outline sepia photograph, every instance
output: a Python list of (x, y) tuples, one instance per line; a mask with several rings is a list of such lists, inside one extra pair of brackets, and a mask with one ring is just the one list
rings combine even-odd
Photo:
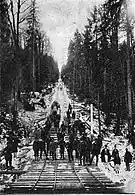
[(135, 74), (135, 0), (0, 0), (0, 195), (55, 194), (79, 194), (83, 195), (88, 194), (98, 195), (109, 194), (130, 194), (135, 194)]

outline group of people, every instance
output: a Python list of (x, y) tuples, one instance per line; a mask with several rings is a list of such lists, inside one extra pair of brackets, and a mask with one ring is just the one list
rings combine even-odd
[[(102, 150), (102, 146), (103, 144), (102, 141), (102, 136), (100, 135), (99, 134), (97, 138), (87, 136), (87, 134), (85, 131), (85, 124), (79, 119), (71, 123), (72, 114), (74, 118), (75, 117), (71, 106), (70, 103), (68, 109), (67, 113), (68, 125), (66, 126), (64, 122), (64, 120), (59, 128), (57, 125), (57, 142), (52, 138), (51, 138), (49, 133), (46, 132), (51, 132), (50, 131), (51, 126), (51, 122), (49, 128), (45, 127), (44, 131), (46, 135), (42, 133), (42, 140), (43, 141), (39, 140), (39, 146), (40, 156), (42, 159), (42, 152), (43, 150), (45, 154), (47, 159), (48, 159), (48, 153), (50, 150), (50, 156), (54, 161), (57, 157), (56, 152), (59, 145), (59, 149), (60, 157), (61, 159), (65, 159), (65, 150), (67, 150), (68, 158), (69, 162), (71, 162), (76, 159), (80, 160), (79, 161), (79, 165), (87, 165), (85, 164), (91, 165), (95, 156), (96, 160), (96, 164), (98, 167), (99, 155), (101, 156), (101, 160), (103, 163), (107, 163), (111, 161), (115, 162), (114, 163), (114, 169), (116, 173), (119, 173), (119, 167), (121, 163), (121, 158), (120, 160), (119, 152), (115, 145), (111, 155), (111, 153), (106, 144)], [(129, 152), (127, 148), (124, 157), (127, 172), (128, 171), (130, 171), (130, 164), (132, 160), (132, 156), (130, 152)], [(68, 140), (66, 143), (65, 139), (65, 135), (67, 135), (68, 133)], [(38, 155), (39, 154), (35, 154), (35, 159)], [(45, 144), (41, 144), (40, 141), (44, 143)], [(48, 130), (45, 129), (47, 128)]]
[[(118, 149), (117, 149), (115, 144), (114, 146), (114, 150), (113, 148), (112, 155), (110, 152), (106, 144), (104, 148), (101, 152), (101, 161), (106, 164), (107, 163), (111, 161), (111, 159), (114, 163), (114, 169), (117, 174), (119, 174), (120, 167), (121, 161)], [(130, 164), (132, 161), (132, 155), (130, 151), (128, 149), (127, 147), (124, 155), (124, 160), (126, 167), (126, 171), (130, 171)]]
[[(87, 165), (85, 164), (91, 165), (95, 156), (96, 160), (96, 166), (98, 166), (99, 156), (100, 154), (102, 163), (107, 163), (113, 160), (114, 162), (114, 170), (119, 174), (119, 167), (121, 163), (121, 158), (120, 160), (119, 152), (115, 144), (112, 154), (106, 144), (102, 150), (103, 143), (101, 134), (95, 138), (91, 136), (88, 136), (86, 132), (85, 125), (80, 119), (74, 120), (70, 120), (75, 118), (75, 113), (73, 110), (71, 105), (69, 103), (67, 114), (68, 123), (67, 124), (63, 121), (61, 125), (59, 126), (61, 116), (56, 112), (60, 107), (58, 103), (54, 102), (51, 107), (52, 108), (52, 112), (45, 123), (45, 127), (41, 127), (38, 123), (33, 134), (34, 137), (33, 148), (35, 160), (42, 159), (44, 153), (46, 159), (52, 158), (52, 160), (56, 160), (58, 155), (57, 156), (57, 151), (59, 151), (60, 159), (65, 159), (65, 150), (67, 150), (68, 158), (69, 162), (71, 162), (78, 158), (79, 165)], [(11, 134), (7, 140), (7, 145), (2, 153), (5, 157), (6, 163), (6, 168), (12, 168), (12, 156), (16, 157), (19, 140), (17, 136), (11, 132)], [(132, 156), (130, 152), (129, 152), (127, 148), (124, 157), (127, 172), (130, 171), (130, 164), (132, 161)], [(52, 123), (56, 124), (52, 127), (56, 129), (57, 137), (57, 141), (51, 137), (51, 133)], [(65, 141), (65, 136), (68, 136), (68, 141)], [(54, 109), (56, 106), (56, 110)], [(59, 148), (59, 150), (56, 149)]]

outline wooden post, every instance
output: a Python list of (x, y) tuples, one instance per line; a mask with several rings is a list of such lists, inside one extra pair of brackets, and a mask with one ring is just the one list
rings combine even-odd
[(93, 104), (91, 104), (91, 134), (93, 134)]
[(100, 96), (98, 91), (98, 117), (99, 129), (99, 136), (101, 133), (101, 127), (100, 114)]

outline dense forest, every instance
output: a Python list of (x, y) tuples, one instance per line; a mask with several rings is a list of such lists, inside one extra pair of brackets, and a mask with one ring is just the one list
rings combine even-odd
[(39, 18), (40, 14), (40, 10), (37, 6), (36, 0), (16, 0), (18, 1), (10, 0), (1, 0), (0, 3), (0, 103), (0, 107), (2, 111), (5, 107), (9, 107), (9, 103), (13, 98), (17, 98), (20, 92), (39, 91), (42, 86), (46, 86), (50, 83), (54, 83), (58, 79), (59, 75), (58, 65), (53, 56), (52, 47), (49, 39), (47, 35), (43, 30)]
[(73, 38), (70, 41), (68, 49), (68, 58), (66, 66), (63, 66), (62, 71), (62, 77), (64, 81), (70, 90), (73, 95), (73, 97), (78, 96), (80, 100), (84, 101), (88, 104), (93, 103), (95, 107), (105, 112), (106, 114), (106, 119), (105, 124), (109, 127), (112, 120), (116, 122), (115, 133), (119, 135), (121, 132), (121, 128), (125, 122), (128, 122), (128, 126), (129, 132), (132, 132), (134, 124), (135, 118), (134, 111), (135, 113), (134, 107), (135, 101), (134, 103), (135, 82), (134, 78), (135, 70), (135, 61), (134, 63), (135, 54), (134, 45), (135, 47), (134, 30), (134, 18), (130, 16), (128, 6), (124, 0), (106, 0), (105, 3), (99, 6), (95, 6), (88, 19), (83, 32), (79, 32), (77, 28)]

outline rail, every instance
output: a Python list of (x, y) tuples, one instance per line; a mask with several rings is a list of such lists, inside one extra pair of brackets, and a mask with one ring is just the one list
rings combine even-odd
[(35, 188), (41, 176), (44, 169), (46, 165), (46, 161), (44, 161), (43, 166), (37, 179), (35, 183), (30, 190), (31, 191), (33, 191)]
[(55, 192), (56, 188), (57, 176), (57, 171), (58, 163), (55, 159), (55, 164), (54, 175), (55, 173), (54, 184), (53, 189)]
[(86, 189), (82, 181), (79, 176), (79, 175), (76, 170), (75, 168), (74, 161), (72, 164), (72, 168), (75, 174), (79, 181), (79, 183), (80, 183), (82, 188), (86, 191)]
[(103, 188), (104, 189), (106, 189), (106, 185), (102, 182), (91, 172), (87, 166), (85, 167), (88, 173), (96, 180), (97, 180), (98, 184), (99, 182), (100, 184)]

